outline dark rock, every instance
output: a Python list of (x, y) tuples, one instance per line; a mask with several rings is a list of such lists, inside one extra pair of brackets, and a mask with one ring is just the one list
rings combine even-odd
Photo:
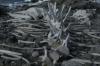
[(92, 53), (100, 53), (100, 46), (97, 45), (97, 46), (91, 48), (89, 52)]
[(21, 5), (16, 6), (14, 10), (12, 10), (13, 12), (18, 11), (27, 10), (29, 7), (29, 5), (25, 4), (21, 6)]
[(53, 3), (57, 2), (57, 4), (61, 4), (65, 1), (63, 0), (49, 0), (50, 3)]
[(35, 41), (35, 37), (28, 37), (27, 41)]
[(7, 15), (8, 10), (7, 6), (1, 5), (0, 6), (0, 17), (3, 15)]
[(100, 10), (99, 7), (100, 9), (100, 3), (88, 1), (83, 1), (75, 3), (74, 2), (74, 6), (73, 4), (72, 9), (97, 9), (97, 11)]
[(75, 56), (79, 54), (78, 53), (77, 51), (74, 51), (70, 53)]
[(92, 55), (87, 53), (86, 53), (81, 56), (87, 59), (91, 59), (92, 57)]
[(31, 2), (38, 2), (40, 0), (31, 0)]
[(43, 15), (39, 15), (38, 17), (39, 19), (43, 19)]
[(61, 65), (62, 66), (84, 66), (82, 64), (74, 61), (63, 61)]
[(10, 34), (8, 41), (12, 43), (14, 43), (18, 42), (17, 38), (15, 37), (17, 36), (11, 35)]
[(11, 63), (11, 60), (6, 60), (2, 61), (3, 64), (6, 65)]
[(19, 48), (20, 47), (24, 47), (25, 46), (24, 43), (18, 43)]

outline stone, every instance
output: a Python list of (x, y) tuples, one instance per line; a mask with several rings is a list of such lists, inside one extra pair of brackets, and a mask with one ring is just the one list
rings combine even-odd
[(54, 50), (50, 50), (49, 53), (50, 57), (54, 60), (58, 60), (60, 57), (60, 55)]
[(84, 66), (82, 64), (74, 61), (63, 61), (61, 64), (61, 66)]
[(69, 55), (69, 49), (66, 47), (64, 46), (60, 46), (57, 48), (57, 52), (63, 56), (66, 57)]
[(32, 57), (34, 57), (34, 58), (39, 56), (39, 51), (35, 51), (32, 53)]

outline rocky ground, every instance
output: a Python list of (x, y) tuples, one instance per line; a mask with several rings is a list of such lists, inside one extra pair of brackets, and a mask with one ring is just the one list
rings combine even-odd
[(100, 3), (92, 1), (86, 0), (81, 0), (83, 1), (77, 0), (59, 0), (55, 1), (49, 0), (51, 1), (41, 2), (43, 3), (37, 5), (33, 5), (33, 3), (25, 3), (25, 4), (21, 6), (17, 6), (11, 10), (8, 6), (0, 5), (0, 66), (100, 66), (100, 48), (99, 50), (100, 44), (100, 19)]

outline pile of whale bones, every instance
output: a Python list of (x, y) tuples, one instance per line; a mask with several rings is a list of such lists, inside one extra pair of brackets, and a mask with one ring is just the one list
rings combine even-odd
[[(63, 60), (63, 62), (59, 65), (64, 66), (82, 66), (87, 63), (100, 65), (100, 62), (98, 61), (89, 60), (85, 59), (80, 59), (71, 54), (71, 52), (68, 46), (69, 42), (75, 43), (74, 44), (79, 47), (95, 48), (98, 45), (90, 45), (79, 43), (75, 44), (76, 43), (72, 40), (70, 39), (74, 39), (70, 31), (71, 31), (71, 27), (77, 30), (78, 29), (85, 28), (87, 28), (83, 25), (85, 24), (89, 26), (91, 25), (91, 19), (90, 21), (89, 16), (93, 16), (94, 12), (95, 14), (95, 9), (88, 10), (84, 10), (80, 9), (81, 10), (75, 10), (77, 11), (72, 14), (74, 15), (69, 16), (71, 11), (71, 6), (67, 9), (67, 13), (64, 13), (64, 10), (66, 10), (66, 6), (64, 3), (61, 7), (63, 8), (61, 9), (57, 9), (57, 5), (56, 1), (54, 4), (48, 2), (48, 9), (37, 7), (32, 7), (26, 10), (22, 11), (20, 11), (12, 13), (8, 13), (12, 18), (12, 19), (4, 21), (5, 22), (10, 23), (17, 27), (11, 34), (17, 37), (18, 41), (18, 43), (22, 43), (26, 45), (35, 45), (31, 48), (25, 47), (24, 48), (20, 47), (15, 47), (5, 44), (0, 44), (0, 46), (4, 46), (9, 47), (14, 49), (25, 50), (30, 50), (32, 51), (31, 55), (33, 59), (36, 58), (38, 58), (38, 60), (33, 63), (38, 63), (38, 61), (41, 61), (43, 66), (46, 66), (51, 63), (54, 64), (50, 66), (56, 65), (59, 59), (61, 58), (65, 58), (72, 57), (71, 59)], [(22, 56), (24, 54), (16, 52), (13, 51), (0, 49), (1, 58), (9, 60), (13, 60), (14, 61), (18, 60), (22, 60), (26, 62), (27, 66), (31, 66), (31, 62), (26, 58)], [(74, 34), (80, 35), (84, 33), (86, 35), (93, 38), (100, 39), (100, 37), (93, 35), (96, 33), (100, 33), (100, 32), (91, 31), (87, 29), (83, 29), (85, 30), (78, 31), (80, 32), (76, 31)], [(100, 54), (95, 52), (91, 53), (93, 52), (78, 51), (82, 54), (88, 53), (89, 54), (93, 56), (100, 56)], [(29, 35), (38, 39), (37, 41), (31, 41), (25, 40), (28, 36)], [(70, 22), (66, 21), (69, 17), (72, 18), (76, 18), (74, 19), (78, 21), (76, 22)], [(41, 46), (38, 44), (44, 44), (44, 43), (48, 45), (45, 45)], [(39, 54), (41, 53), (38, 51), (42, 51), (43, 54)], [(4, 56), (3, 54), (10, 55), (8, 56)], [(24, 38), (24, 40), (21, 39)], [(79, 28), (76, 27), (78, 26)]]

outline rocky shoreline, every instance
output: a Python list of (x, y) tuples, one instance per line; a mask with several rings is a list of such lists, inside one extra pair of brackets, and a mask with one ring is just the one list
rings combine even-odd
[(24, 3), (23, 5), (19, 5), (14, 8), (11, 9), (9, 6), (1, 5), (0, 6), (0, 66), (100, 66), (100, 48), (99, 50), (100, 44), (100, 19), (100, 3), (89, 0), (81, 0), (83, 1), (77, 0), (51, 0), (47, 1), (44, 1), (40, 3), (36, 4), (32, 3)]

